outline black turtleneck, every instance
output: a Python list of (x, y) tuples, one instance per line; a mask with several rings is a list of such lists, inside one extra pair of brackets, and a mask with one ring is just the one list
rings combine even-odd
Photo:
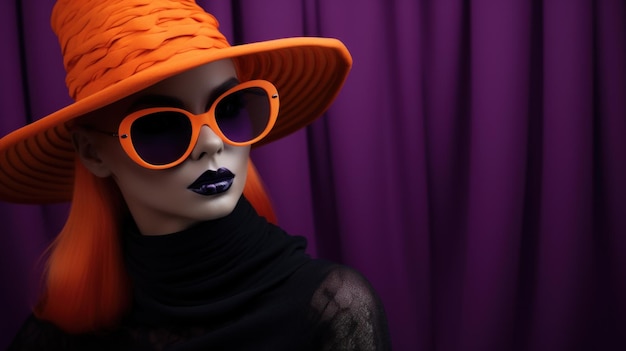
[[(134, 306), (131, 318), (139, 323), (147, 325), (187, 324), (220, 325), (226, 321), (236, 319), (241, 314), (247, 314), (247, 310), (260, 297), (283, 285), (286, 280), (305, 264), (312, 260), (304, 253), (306, 243), (304, 238), (290, 236), (258, 215), (243, 196), (231, 214), (221, 219), (204, 222), (181, 232), (158, 236), (146, 236), (139, 234), (135, 226), (124, 235), (124, 249), (128, 271), (132, 279), (134, 295)], [(312, 280), (313, 286), (318, 286), (324, 275)]]
[(304, 238), (291, 236), (256, 214), (252, 206), (242, 197), (231, 214), (221, 219), (204, 222), (180, 232), (159, 236), (142, 236), (133, 223), (128, 224), (122, 239), (126, 264), (133, 288), (133, 305), (123, 324), (116, 332), (68, 335), (48, 323), (30, 316), (9, 350), (49, 349), (98, 350), (376, 350), (388, 350), (389, 344), (384, 311), (374, 291), (361, 275), (346, 267), (311, 258), (305, 254), (306, 242)]

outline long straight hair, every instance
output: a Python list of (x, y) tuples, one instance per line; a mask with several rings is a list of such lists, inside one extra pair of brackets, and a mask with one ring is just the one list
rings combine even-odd
[[(129, 279), (125, 270), (120, 241), (120, 224), (127, 210), (119, 190), (112, 179), (95, 177), (77, 158), (75, 165), (75, 173), (73, 197), (68, 218), (63, 228), (49, 248), (49, 255), (44, 274), (44, 288), (35, 313), (39, 318), (50, 321), (68, 333), (81, 333), (115, 328), (130, 306), (131, 294)], [(274, 224), (276, 219), (272, 206), (259, 175), (251, 161), (249, 161), (247, 178), (243, 193), (258, 213)]]

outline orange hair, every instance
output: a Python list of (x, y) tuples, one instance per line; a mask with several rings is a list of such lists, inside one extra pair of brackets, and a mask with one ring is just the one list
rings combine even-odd
[(265, 217), (269, 223), (277, 223), (277, 219), (273, 209), (273, 207), (265, 189), (265, 187), (259, 174), (252, 162), (249, 160), (247, 170), (247, 176), (246, 183), (244, 187), (243, 194), (255, 209), (259, 215)]
[[(120, 242), (120, 221), (126, 210), (119, 190), (110, 178), (103, 179), (93, 176), (78, 159), (75, 163), (74, 193), (69, 215), (65, 225), (49, 249), (50, 254), (46, 267), (43, 293), (35, 312), (38, 317), (52, 322), (65, 331), (71, 333), (79, 333), (114, 328), (128, 309), (131, 298), (130, 284), (124, 266)], [(259, 175), (251, 161), (249, 161), (247, 179), (244, 189), (244, 194), (260, 215), (266, 217), (268, 221), (275, 223), (276, 219), (270, 202)]]

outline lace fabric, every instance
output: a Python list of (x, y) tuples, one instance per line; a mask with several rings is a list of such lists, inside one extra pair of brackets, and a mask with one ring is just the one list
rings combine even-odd
[(312, 310), (314, 317), (314, 329), (316, 333), (313, 339), (315, 350), (391, 350), (390, 343), (384, 308), (378, 297), (368, 282), (357, 272), (348, 268), (338, 266), (330, 272), (314, 294), (311, 303)]

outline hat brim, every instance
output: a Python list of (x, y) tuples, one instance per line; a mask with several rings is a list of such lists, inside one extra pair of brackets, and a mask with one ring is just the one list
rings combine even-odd
[(262, 79), (270, 81), (277, 87), (281, 101), (280, 110), (276, 124), (268, 136), (256, 145), (269, 143), (304, 127), (323, 114), (335, 98), (344, 83), (352, 64), (352, 59), (347, 49), (339, 40), (328, 38), (306, 38), (281, 39), (235, 46), (210, 51), (203, 55), (181, 55), (175, 59), (148, 68), (15, 131), (0, 139), (0, 200), (19, 203), (48, 203), (71, 201), (73, 184), (74, 162), (75, 155), (67, 122), (119, 100), (172, 76), (207, 63), (223, 59), (233, 59), (240, 80)]

